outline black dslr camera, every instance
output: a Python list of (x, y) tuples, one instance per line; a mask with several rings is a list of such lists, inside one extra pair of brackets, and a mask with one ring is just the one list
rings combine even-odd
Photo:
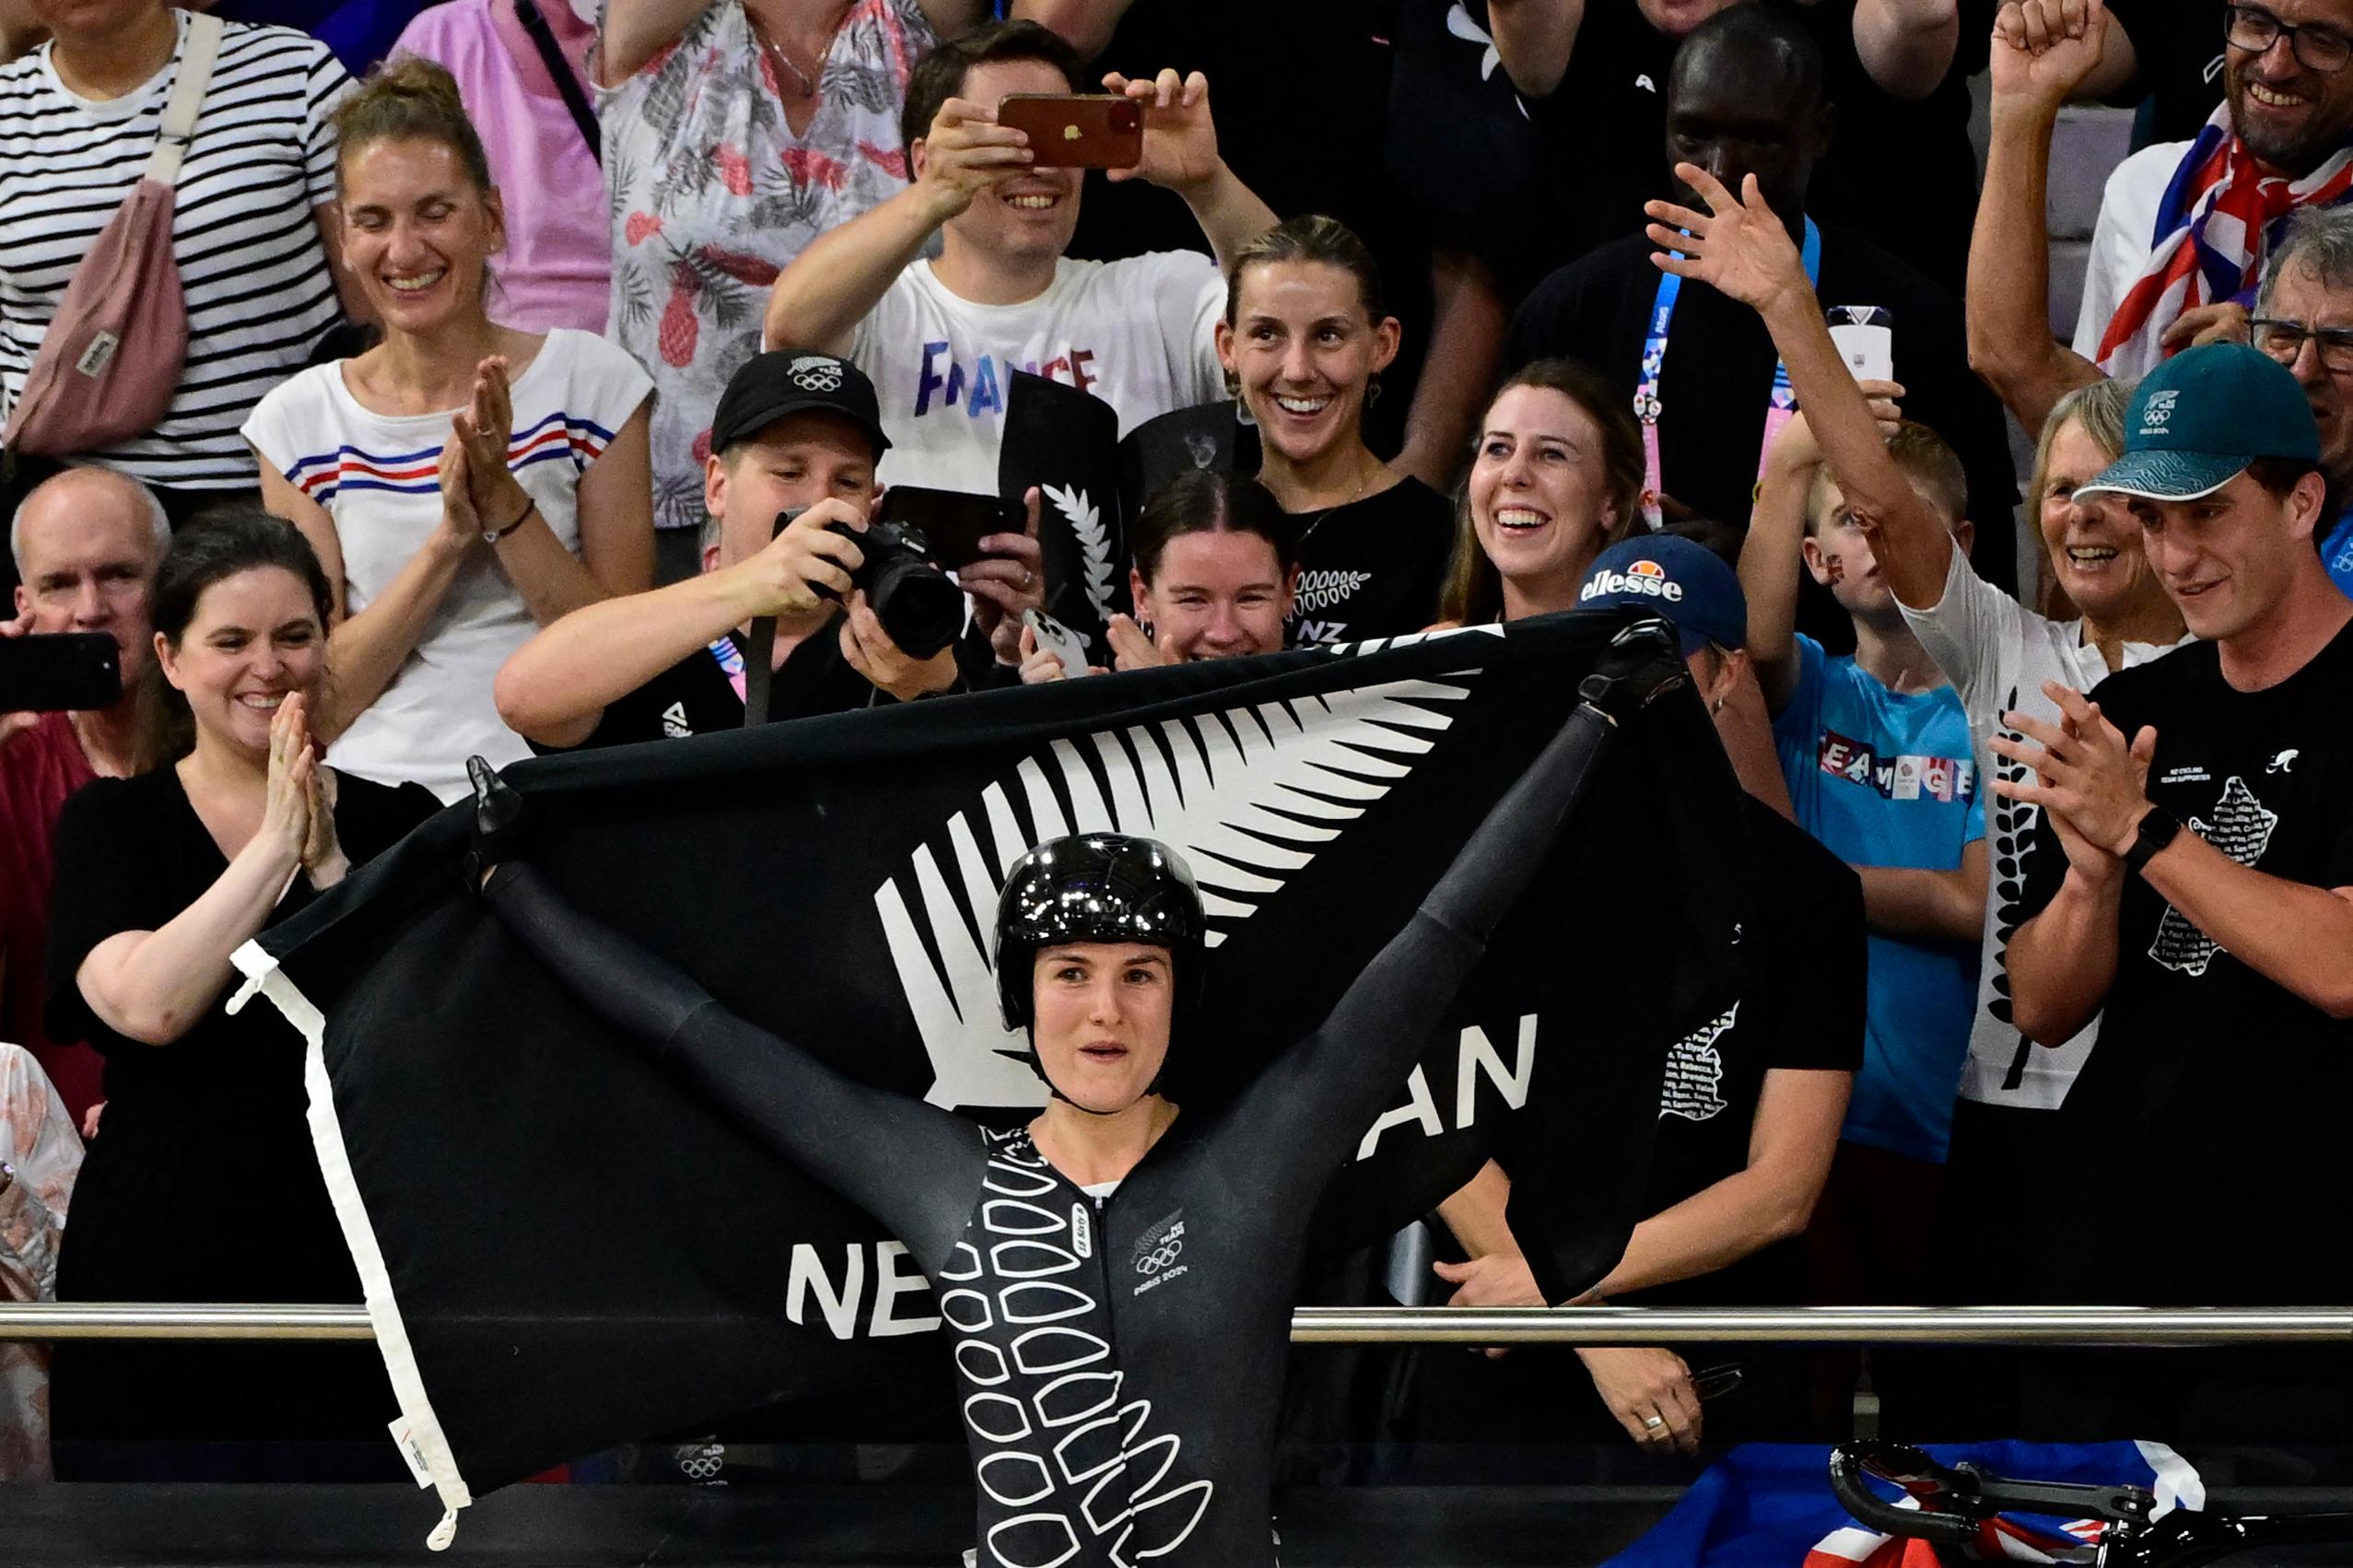
[(862, 552), (862, 564), (851, 576), (852, 587), (863, 591), (894, 645), (913, 660), (929, 660), (954, 640), (965, 621), (964, 593), (933, 560), (934, 552), (926, 535), (909, 524), (877, 521), (861, 532), (844, 522), (828, 523), (828, 530), (853, 540)]

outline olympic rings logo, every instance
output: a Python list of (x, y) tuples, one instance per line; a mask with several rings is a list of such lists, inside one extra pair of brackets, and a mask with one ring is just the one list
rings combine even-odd
[(1172, 1237), (1153, 1251), (1137, 1257), (1134, 1265), (1137, 1272), (1147, 1275), (1155, 1273), (1174, 1263), (1181, 1254), (1183, 1244), (1181, 1239)]

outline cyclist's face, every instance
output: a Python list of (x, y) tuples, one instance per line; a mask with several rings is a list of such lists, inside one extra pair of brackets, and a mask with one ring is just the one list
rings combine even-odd
[(1045, 948), (1036, 956), (1034, 970), (1035, 1041), (1047, 1077), (1064, 1096), (1088, 1111), (1107, 1115), (1136, 1104), (1159, 1076), (1168, 1048), (1174, 994), (1171, 955), (1165, 947), (1138, 943), (1069, 943)]

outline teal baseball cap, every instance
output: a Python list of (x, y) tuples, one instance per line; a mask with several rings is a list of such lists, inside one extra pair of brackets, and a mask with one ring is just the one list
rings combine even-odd
[(2154, 369), (2140, 381), (2127, 411), (2124, 453), (2076, 495), (2105, 492), (2170, 502), (2195, 499), (2221, 488), (2259, 458), (2277, 457), (2320, 464), (2319, 435), (2305, 394), (2289, 371), (2271, 357), (2243, 344), (2215, 343), (2181, 353)]

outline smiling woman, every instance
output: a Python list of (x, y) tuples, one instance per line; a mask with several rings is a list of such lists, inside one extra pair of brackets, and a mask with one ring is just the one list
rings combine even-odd
[(584, 604), (650, 587), (653, 562), (647, 425), (650, 381), (622, 349), (570, 328), (535, 335), (494, 324), (485, 309), (493, 257), (506, 243), (503, 205), (448, 72), (407, 58), (378, 71), (337, 113), (344, 265), (383, 322), (383, 344), (356, 357), (311, 369), (270, 393), (243, 428), (262, 461), (264, 504), (300, 528), (323, 563), (335, 597), (329, 641), (338, 679), (317, 718), (345, 769), (382, 782), (413, 778), (449, 798), (462, 791), (466, 756), (518, 761), (529, 749), (498, 717), (491, 686), (498, 666), (539, 627)]
[[(357, 1287), (306, 1136), (300, 1038), (256, 1012), (228, 1016), (229, 953), (262, 930), (293, 915), (436, 808), (416, 785), (386, 790), (322, 765), (309, 716), (324, 696), (329, 586), (312, 552), (290, 524), (250, 510), (188, 526), (173, 541), (158, 573), (140, 773), (92, 782), (70, 801), (56, 830), (57, 892), (49, 939), (46, 1019), (53, 1038), (88, 1039), (107, 1058), (105, 1121), (76, 1181), (70, 1244), (60, 1256), (59, 1297), (77, 1301), (294, 1301), (347, 1299)], [(367, 1356), (328, 1347), (299, 1348), (296, 1365), (261, 1350), (108, 1347), (93, 1354), (61, 1346), (54, 1366), (55, 1428), (60, 1439), (252, 1441), (380, 1434), (384, 1380)], [(265, 1244), (228, 1246), (224, 1215)]]
[(1597, 373), (1574, 360), (1543, 358), (1528, 365), (1504, 381), (1481, 421), (1471, 472), (1465, 485), (1442, 614), (1450, 623), (1480, 623), (1572, 608), (1586, 569), (1603, 548), (1631, 535), (1641, 521), (1637, 502), (1645, 470), (1640, 434), (1627, 408)]
[(1258, 430), (1263, 458), (1258, 478), (1292, 518), (1296, 534), (1297, 594), (1285, 614), (1290, 642), (1313, 645), (1404, 634), (1427, 626), (1439, 595), (1451, 533), (1446, 500), (1422, 482), (1385, 464), (1364, 441), (1364, 415), (1399, 347), (1399, 322), (1387, 312), (1381, 271), (1361, 239), (1333, 217), (1312, 216), (1287, 219), (1239, 249), (1229, 268), (1226, 313), (1215, 331), (1218, 357)]

